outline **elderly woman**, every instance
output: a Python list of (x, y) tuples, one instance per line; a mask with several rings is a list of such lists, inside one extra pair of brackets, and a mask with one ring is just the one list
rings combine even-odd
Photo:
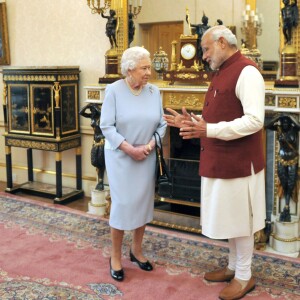
[(151, 74), (151, 64), (150, 53), (142, 47), (132, 47), (124, 51), (121, 61), (121, 72), (126, 77), (107, 86), (101, 116), (100, 126), (105, 137), (105, 153), (106, 167), (112, 203), (109, 223), (111, 227), (112, 250), (110, 261), (110, 273), (113, 279), (120, 281), (124, 280), (124, 273), (121, 262), (122, 254), (122, 245), (124, 230), (133, 230), (133, 235), (130, 256), (131, 261), (137, 263), (142, 270), (149, 271), (153, 269), (151, 263), (144, 257), (142, 249), (142, 242), (146, 224), (153, 219), (155, 183), (155, 163), (156, 163), (154, 134), (156, 130), (162, 138), (166, 129), (166, 123), (163, 118), (163, 109), (159, 89), (148, 82)]

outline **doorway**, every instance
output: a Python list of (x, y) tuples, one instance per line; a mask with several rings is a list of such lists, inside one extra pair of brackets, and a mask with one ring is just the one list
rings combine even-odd
[[(159, 50), (160, 47), (167, 53), (169, 61), (169, 69), (171, 64), (172, 45), (172, 41), (176, 40), (179, 42), (180, 35), (183, 33), (184, 27), (183, 21), (176, 21), (172, 22), (150, 23), (140, 24), (140, 30), (141, 42), (140, 44), (144, 46), (151, 54), (151, 59), (153, 59), (155, 52)], [(156, 79), (157, 75), (153, 69), (151, 79)], [(178, 51), (176, 51), (176, 61), (178, 61), (179, 57)]]

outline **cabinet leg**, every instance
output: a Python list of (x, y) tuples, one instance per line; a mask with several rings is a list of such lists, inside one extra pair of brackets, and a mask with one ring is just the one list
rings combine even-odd
[(27, 150), (27, 157), (28, 173), (28, 181), (33, 182), (33, 162), (32, 149), (30, 148), (28, 149)]
[(56, 153), (56, 196), (57, 198), (61, 198), (62, 196), (62, 166), (61, 153)]
[(6, 146), (6, 166), (7, 184), (7, 188), (9, 189), (13, 187), (12, 172), (12, 161), (11, 152), (11, 148), (10, 146)]
[(76, 188), (77, 190), (81, 190), (82, 188), (82, 160), (81, 151), (81, 147), (80, 147), (76, 149)]

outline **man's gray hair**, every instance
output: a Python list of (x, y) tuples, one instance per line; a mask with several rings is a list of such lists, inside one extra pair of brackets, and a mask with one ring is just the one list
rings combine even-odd
[(237, 46), (237, 39), (230, 29), (223, 25), (218, 25), (220, 26), (216, 26), (212, 27), (205, 31), (202, 37), (202, 38), (208, 34), (211, 33), (213, 40), (216, 41), (221, 37), (223, 37), (230, 45)]
[(132, 70), (135, 69), (138, 64), (140, 60), (146, 58), (150, 60), (150, 54), (148, 50), (147, 50), (143, 47), (138, 46), (134, 46), (125, 50), (122, 55), (121, 62), (121, 71), (122, 75), (127, 76), (128, 74), (128, 70)]

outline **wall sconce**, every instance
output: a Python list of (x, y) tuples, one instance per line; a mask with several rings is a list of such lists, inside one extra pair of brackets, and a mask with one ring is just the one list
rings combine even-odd
[(128, 0), (129, 9), (129, 13), (133, 14), (134, 18), (137, 18), (137, 15), (141, 12), (142, 4), (142, 0)]
[(90, 9), (91, 9), (91, 13), (93, 14), (97, 13), (98, 14), (104, 13), (110, 8), (111, 4), (111, 0), (104, 0), (104, 4), (101, 8), (101, 0), (87, 0), (87, 4)]

